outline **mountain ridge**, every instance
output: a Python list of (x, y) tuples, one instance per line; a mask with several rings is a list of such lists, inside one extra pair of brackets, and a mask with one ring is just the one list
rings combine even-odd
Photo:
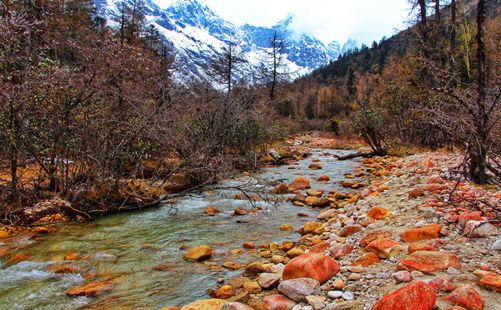
[[(258, 78), (255, 72), (261, 67), (270, 47), (270, 41), (276, 31), (286, 42), (282, 55), (283, 66), (282, 71), (290, 73), (291, 78), (302, 76), (337, 59), (347, 48), (343, 47), (336, 41), (326, 44), (309, 34), (293, 30), (291, 26), (294, 21), (294, 15), (289, 15), (271, 27), (256, 26), (248, 24), (238, 26), (222, 18), (206, 5), (197, 0), (179, 0), (163, 9), (152, 0), (145, 0), (145, 11), (148, 24), (154, 24), (173, 51), (174, 57), (174, 65), (173, 75), (178, 81), (202, 80), (206, 78), (206, 68), (222, 48), (231, 42), (240, 48), (247, 62), (242, 71), (242, 79), (246, 79), (248, 83), (255, 83)], [(115, 11), (118, 0), (94, 0), (98, 13), (109, 20)]]

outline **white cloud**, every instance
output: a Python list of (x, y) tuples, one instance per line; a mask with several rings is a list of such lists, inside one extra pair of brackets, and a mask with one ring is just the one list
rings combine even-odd
[[(258, 26), (272, 26), (289, 14), (293, 14), (297, 17), (293, 25), (295, 29), (313, 34), (326, 43), (336, 40), (344, 43), (350, 36), (363, 43), (369, 44), (374, 40), (378, 41), (384, 36), (390, 37), (396, 28), (400, 30), (404, 28), (404, 21), (408, 18), (409, 6), (407, 0), (251, 0), (247, 1), (237, 0), (198, 0), (208, 5), (216, 13), (222, 17), (238, 25), (247, 23)], [(167, 7), (176, 0), (154, 0), (160, 7)]]

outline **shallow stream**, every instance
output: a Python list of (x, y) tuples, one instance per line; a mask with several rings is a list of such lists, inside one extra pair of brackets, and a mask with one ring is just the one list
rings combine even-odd
[[(0, 309), (76, 309), (87, 306), (117, 309), (158, 309), (171, 305), (182, 305), (208, 296), (207, 289), (214, 288), (219, 277), (227, 278), (242, 272), (228, 270), (212, 271), (202, 263), (183, 261), (181, 245), (190, 246), (208, 244), (216, 251), (209, 261), (219, 266), (225, 261), (244, 263), (259, 259), (256, 252), (246, 252), (241, 246), (244, 240), (258, 245), (262, 242), (281, 242), (285, 240), (295, 241), (300, 236), (296, 232), (278, 230), (281, 224), (290, 224), (296, 229), (314, 218), (317, 212), (308, 208), (294, 206), (286, 202), (275, 204), (256, 202), (263, 211), (239, 217), (232, 215), (234, 208), (253, 209), (248, 201), (233, 199), (237, 191), (225, 189), (221, 190), (208, 190), (196, 195), (190, 195), (178, 201), (177, 205), (166, 205), (144, 211), (112, 215), (87, 223), (60, 223), (58, 233), (44, 237), (44, 241), (38, 242), (21, 238), (16, 242), (24, 248), (19, 252), (30, 254), (29, 259), (9, 267), (0, 260)], [(357, 161), (337, 161), (332, 154), (344, 155), (347, 151), (325, 150), (313, 150), (311, 157), (290, 166), (267, 168), (252, 177), (266, 181), (254, 186), (261, 187), (266, 183), (277, 180), (288, 183), (298, 176), (303, 176), (311, 180), (311, 188), (343, 191), (339, 184), (343, 179), (343, 174), (352, 172)], [(85, 284), (87, 280), (80, 275), (56, 274), (46, 271), (47, 266), (64, 261), (64, 255), (72, 251), (81, 253), (85, 259), (70, 262), (102, 279), (109, 278), (116, 284), (113, 290), (95, 298), (78, 297), (72, 298), (66, 296), (65, 291), (70, 287)], [(221, 183), (222, 188), (249, 182), (249, 176)], [(208, 205), (223, 211), (214, 217), (206, 216), (203, 211)], [(320, 160), (321, 170), (307, 169), (314, 159)], [(329, 174), (330, 182), (322, 183), (314, 181), (321, 175)], [(242, 254), (233, 255), (228, 252), (232, 249), (242, 249)], [(311, 217), (298, 217), (298, 212), (307, 213)], [(166, 267), (159, 271), (152, 268), (159, 265)]]

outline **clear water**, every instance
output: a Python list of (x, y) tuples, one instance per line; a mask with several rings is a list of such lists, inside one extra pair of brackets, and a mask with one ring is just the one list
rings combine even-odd
[[(256, 252), (248, 252), (238, 255), (229, 254), (230, 249), (241, 249), (242, 241), (249, 241), (258, 244), (262, 242), (280, 242), (286, 240), (298, 240), (298, 233), (280, 231), (279, 226), (285, 222), (298, 229), (305, 222), (311, 220), (317, 212), (285, 202), (273, 205), (262, 202), (258, 204), (264, 211), (244, 216), (231, 216), (236, 207), (252, 208), (247, 201), (232, 199), (236, 192), (229, 190), (209, 190), (197, 195), (191, 195), (180, 200), (176, 206), (177, 212), (168, 205), (144, 211), (127, 213), (104, 217), (89, 223), (62, 223), (57, 234), (46, 236), (43, 242), (32, 242), (26, 239), (19, 240), (18, 245), (24, 248), (20, 251), (31, 254), (29, 260), (10, 266), (0, 261), (0, 309), (74, 309), (86, 306), (109, 308), (128, 308), (157, 309), (171, 305), (182, 305), (208, 296), (207, 289), (214, 288), (219, 277), (228, 278), (240, 272), (227, 270), (213, 271), (202, 263), (183, 261), (184, 252), (178, 249), (183, 245), (192, 246), (208, 243), (216, 251), (209, 262), (219, 265), (229, 260), (239, 264), (259, 259)], [(265, 169), (254, 177), (267, 181), (280, 180), (290, 182), (299, 175), (310, 179), (313, 189), (342, 190), (339, 185), (344, 173), (352, 172), (357, 161), (337, 161), (331, 154), (343, 154), (347, 151), (313, 150), (313, 156), (294, 165), (297, 169), (292, 170), (287, 166)], [(72, 263), (96, 275), (98, 279), (111, 279), (115, 284), (115, 289), (96, 298), (70, 298), (65, 295), (65, 291), (72, 286), (85, 284), (87, 280), (79, 275), (58, 275), (45, 271), (47, 266), (64, 260), (64, 255), (71, 251), (82, 253), (86, 258)], [(202, 210), (208, 206), (217, 207), (222, 213), (213, 217), (206, 216)], [(319, 159), (323, 169), (314, 171), (307, 168), (313, 159)], [(313, 180), (324, 174), (330, 175), (331, 181), (324, 185)], [(171, 264), (167, 271), (156, 271), (151, 268), (161, 264)], [(246, 182), (246, 177), (222, 183), (223, 186)], [(297, 217), (297, 212), (309, 213), (311, 217)]]

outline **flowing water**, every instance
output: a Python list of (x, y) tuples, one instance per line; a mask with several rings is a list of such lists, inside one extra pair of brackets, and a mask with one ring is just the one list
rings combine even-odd
[[(295, 241), (300, 237), (297, 233), (279, 230), (279, 226), (284, 223), (290, 224), (296, 229), (302, 226), (304, 222), (312, 220), (317, 212), (307, 208), (294, 206), (286, 202), (275, 204), (260, 202), (256, 204), (262, 211), (244, 216), (231, 216), (236, 207), (253, 208), (248, 201), (232, 199), (237, 192), (227, 189), (219, 189), (188, 196), (178, 201), (176, 206), (166, 205), (144, 211), (125, 213), (104, 217), (92, 222), (60, 224), (58, 233), (44, 237), (45, 241), (35, 242), (27, 238), (17, 240), (17, 245), (23, 249), (19, 252), (30, 254), (29, 259), (10, 266), (0, 261), (0, 309), (74, 309), (86, 306), (127, 309), (157, 309), (170, 305), (182, 305), (208, 296), (207, 289), (214, 288), (219, 277), (228, 278), (240, 272), (226, 270), (212, 271), (202, 263), (183, 261), (184, 252), (178, 248), (183, 245), (190, 246), (208, 244), (216, 251), (209, 261), (217, 265), (230, 260), (238, 264), (259, 260), (256, 253), (243, 250), (243, 254), (233, 255), (228, 252), (232, 249), (241, 249), (242, 241), (249, 241), (258, 245), (262, 242), (281, 242), (285, 240)], [(286, 166), (265, 169), (254, 177), (260, 180), (290, 182), (299, 175), (313, 180), (326, 173), (332, 180), (327, 183), (311, 182), (313, 189), (342, 190), (338, 185), (343, 179), (343, 173), (351, 173), (357, 161), (338, 161), (331, 155), (336, 154), (344, 155), (346, 151), (326, 150), (313, 150), (311, 157), (295, 164), (293, 170)], [(87, 280), (80, 275), (69, 274), (63, 275), (46, 271), (47, 266), (64, 261), (64, 255), (72, 250), (84, 255), (82, 260), (70, 262), (102, 279), (111, 279), (116, 284), (113, 290), (96, 298), (79, 297), (71, 298), (64, 294), (69, 287), (85, 284)], [(249, 177), (243, 177), (239, 179), (223, 182), (223, 186), (247, 184)], [(223, 211), (214, 217), (206, 216), (203, 211), (209, 205)], [(314, 159), (319, 159), (323, 169), (314, 171), (307, 168)], [(297, 217), (298, 212), (308, 213), (311, 217)], [(165, 270), (153, 270), (157, 265), (163, 265)], [(264, 185), (254, 185), (258, 188)]]

